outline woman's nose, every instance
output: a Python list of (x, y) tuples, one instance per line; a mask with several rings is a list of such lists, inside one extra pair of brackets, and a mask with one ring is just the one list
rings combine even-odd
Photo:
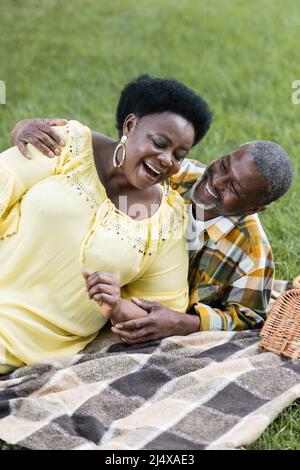
[(166, 151), (160, 153), (158, 157), (162, 165), (166, 168), (170, 168), (172, 165), (172, 152), (167, 150), (164, 150)]

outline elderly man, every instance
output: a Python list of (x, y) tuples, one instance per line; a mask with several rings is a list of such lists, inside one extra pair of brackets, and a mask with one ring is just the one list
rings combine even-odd
[[(184, 335), (201, 330), (237, 330), (261, 327), (265, 318), (274, 279), (274, 267), (271, 248), (260, 222), (257, 213), (286, 193), (292, 183), (292, 170), (289, 158), (285, 151), (275, 143), (267, 141), (255, 141), (243, 145), (229, 154), (215, 160), (208, 167), (198, 162), (188, 159), (184, 160), (180, 172), (171, 179), (172, 187), (178, 191), (186, 201), (189, 215), (189, 222), (186, 235), (189, 243), (190, 256), (189, 275), (190, 295), (188, 315), (173, 311), (158, 303), (133, 299), (134, 303), (148, 313), (142, 317), (118, 323), (111, 329), (125, 341), (132, 344), (158, 339), (173, 335)], [(23, 154), (33, 132), (27, 130), (39, 127), (39, 139), (47, 146), (39, 148), (45, 153), (55, 152), (54, 133), (48, 129), (44, 141), (41, 132), (41, 125), (35, 120), (19, 124), (11, 134)], [(43, 131), (47, 130), (43, 121)], [(61, 124), (55, 121), (48, 124)], [(105, 142), (106, 137), (101, 136)]]

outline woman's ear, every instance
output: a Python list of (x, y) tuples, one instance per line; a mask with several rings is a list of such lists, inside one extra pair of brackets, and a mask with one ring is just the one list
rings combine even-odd
[(126, 135), (127, 137), (133, 133), (136, 127), (138, 120), (138, 119), (135, 114), (131, 113), (125, 119), (123, 126), (123, 135)]

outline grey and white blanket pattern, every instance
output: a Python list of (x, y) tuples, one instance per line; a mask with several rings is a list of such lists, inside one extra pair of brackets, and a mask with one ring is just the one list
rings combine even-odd
[(199, 332), (185, 337), (175, 336), (159, 341), (131, 347), (119, 341), (109, 328), (105, 328), (93, 342), (81, 353), (75, 356), (46, 361), (17, 370), (12, 374), (0, 377), (0, 439), (34, 449), (111, 449), (116, 450), (151, 449), (234, 449), (242, 447), (254, 441), (284, 408), (300, 396), (300, 363), (259, 350), (259, 331), (229, 332)]

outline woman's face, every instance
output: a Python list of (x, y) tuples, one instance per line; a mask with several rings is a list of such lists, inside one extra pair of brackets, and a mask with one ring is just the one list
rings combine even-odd
[(192, 125), (181, 116), (170, 112), (162, 112), (164, 113), (153, 114), (138, 118), (132, 114), (126, 118), (124, 125), (123, 133), (129, 137), (126, 143), (126, 157), (123, 167), (124, 173), (131, 185), (139, 189), (144, 189), (154, 184), (160, 183), (179, 171), (182, 161), (187, 155), (193, 144), (194, 138), (194, 129)]

